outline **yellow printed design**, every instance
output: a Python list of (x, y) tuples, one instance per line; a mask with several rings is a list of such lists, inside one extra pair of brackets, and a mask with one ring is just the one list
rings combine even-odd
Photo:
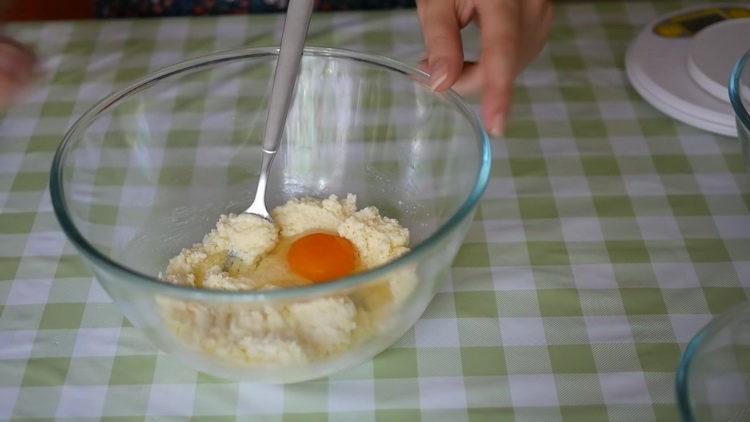
[(674, 38), (691, 37), (707, 26), (729, 19), (750, 18), (750, 8), (742, 7), (713, 7), (689, 12), (668, 18), (654, 26), (654, 33), (661, 36), (669, 38)]

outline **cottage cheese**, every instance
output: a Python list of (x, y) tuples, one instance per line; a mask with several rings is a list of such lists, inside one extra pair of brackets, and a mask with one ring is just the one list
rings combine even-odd
[[(413, 290), (416, 280), (414, 272), (401, 270), (386, 279), (346, 294), (281, 305), (242, 303), (222, 304), (161, 298), (160, 304), (164, 320), (172, 332), (190, 347), (224, 359), (249, 365), (292, 365), (314, 361), (346, 350), (386, 328), (392, 315)], [(310, 231), (330, 231), (349, 240), (355, 247), (363, 270), (380, 266), (409, 251), (409, 232), (395, 220), (382, 216), (375, 206), (357, 210), (355, 196), (350, 194), (344, 200), (333, 195), (326, 199), (306, 198), (293, 199), (271, 211), (275, 223), (247, 214), (222, 216), (216, 226), (203, 240), (171, 259), (162, 277), (166, 282), (199, 288), (227, 290), (267, 290), (303, 285), (309, 282), (289, 272), (283, 259), (278, 259), (278, 249), (283, 249), (285, 240)]]

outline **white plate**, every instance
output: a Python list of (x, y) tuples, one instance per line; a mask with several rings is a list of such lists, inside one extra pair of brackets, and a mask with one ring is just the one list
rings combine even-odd
[[(726, 63), (734, 63), (744, 51), (750, 48), (750, 38), (726, 40), (727, 36), (735, 36), (733, 30), (744, 26), (750, 19), (731, 19), (712, 24), (697, 32), (696, 36), (668, 36), (658, 35), (654, 29), (656, 25), (663, 24), (667, 19), (706, 9), (715, 9), (725, 5), (703, 5), (680, 10), (661, 17), (649, 24), (644, 29), (629, 46), (626, 57), (626, 69), (629, 80), (638, 93), (653, 106), (671, 117), (690, 125), (712, 132), (729, 136), (736, 136), (736, 125), (733, 111), (727, 99), (727, 84), (731, 66), (726, 70), (723, 80), (719, 76)], [(695, 51), (695, 72), (703, 74), (704, 84), (710, 88), (704, 89), (691, 74), (688, 66), (691, 48)], [(723, 25), (734, 29), (724, 31), (718, 30), (705, 36), (701, 36), (704, 32)], [(733, 47), (719, 48), (712, 48), (709, 43), (731, 43)], [(716, 83), (719, 87), (709, 85), (706, 80)], [(728, 4), (726, 7), (745, 8), (740, 6)], [(739, 48), (740, 52), (736, 57), (731, 57)], [(743, 24), (728, 24), (742, 20)], [(697, 39), (696, 48), (690, 45)], [(725, 97), (718, 95), (722, 89)], [(706, 63), (716, 61), (716, 65)]]

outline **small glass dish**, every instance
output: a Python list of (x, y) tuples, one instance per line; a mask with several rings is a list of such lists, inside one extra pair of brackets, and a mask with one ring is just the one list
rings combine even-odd
[(729, 85), (729, 97), (734, 110), (738, 136), (741, 144), (744, 157), (747, 165), (750, 166), (750, 67), (748, 63), (750, 60), (750, 49), (737, 61), (730, 76)]
[(750, 419), (750, 303), (746, 302), (734, 307), (711, 321), (694, 336), (683, 353), (676, 375), (676, 390), (680, 415), (685, 422), (712, 421), (746, 421)]

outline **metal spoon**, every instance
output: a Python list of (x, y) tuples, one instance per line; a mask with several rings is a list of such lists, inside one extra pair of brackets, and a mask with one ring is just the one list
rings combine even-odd
[(313, 0), (290, 0), (284, 24), (279, 55), (276, 66), (272, 86), (262, 148), (262, 161), (255, 198), (250, 206), (244, 213), (254, 214), (270, 221), (271, 217), (265, 203), (265, 194), (268, 175), (272, 161), (277, 151), (281, 140), (300, 67), (300, 62), (313, 7)]

